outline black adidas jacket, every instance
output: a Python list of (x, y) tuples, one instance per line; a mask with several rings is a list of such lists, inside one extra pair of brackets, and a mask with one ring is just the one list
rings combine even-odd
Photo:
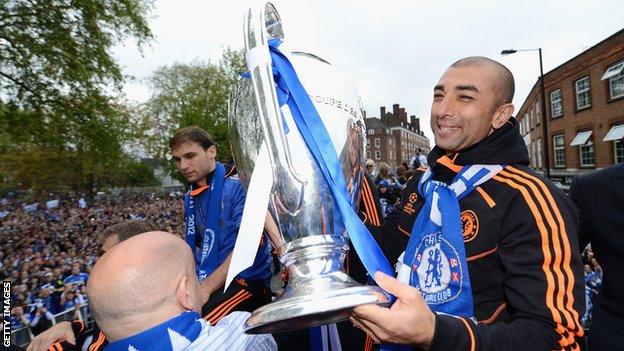
[[(448, 155), (436, 146), (429, 155), (428, 162), (435, 174), (434, 179), (450, 183), (462, 165), (483, 164), (507, 165), (503, 170), (460, 201), (462, 225), (469, 272), (472, 288), (475, 320), (437, 314), (435, 333), (430, 350), (579, 350), (576, 339), (584, 334), (579, 322), (585, 306), (581, 263), (576, 235), (578, 225), (577, 210), (571, 201), (549, 181), (528, 168), (528, 152), (518, 129), (518, 122), (512, 118), (508, 123), (479, 143), (457, 154)], [(405, 248), (415, 219), (424, 203), (417, 193), (418, 177), (412, 177), (402, 194), (401, 204), (384, 220), (385, 240), (380, 244), (393, 263)]]

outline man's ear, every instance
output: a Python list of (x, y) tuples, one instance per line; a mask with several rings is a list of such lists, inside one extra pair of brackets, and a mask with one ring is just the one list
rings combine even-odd
[(499, 106), (496, 110), (492, 118), (491, 126), (494, 130), (498, 129), (504, 125), (509, 119), (512, 115), (514, 110), (514, 105), (511, 103), (506, 103), (506, 104)]
[(216, 158), (217, 154), (217, 150), (216, 145), (212, 145), (207, 149), (207, 153), (210, 158)]
[(191, 295), (193, 294), (190, 288), (190, 283), (187, 277), (183, 277), (179, 282), (176, 291), (176, 297), (179, 304), (186, 310), (194, 310), (195, 307), (194, 302), (194, 297)]

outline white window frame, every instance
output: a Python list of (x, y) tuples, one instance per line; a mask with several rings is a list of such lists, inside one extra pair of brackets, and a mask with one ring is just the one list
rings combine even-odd
[[(579, 157), (580, 165), (584, 167), (590, 167), (595, 165), (595, 151), (593, 142), (591, 138), (587, 140), (587, 142), (581, 145), (579, 145)], [(589, 152), (591, 153), (592, 162), (590, 163), (584, 163), (583, 160), (583, 153), (585, 149)]]
[(375, 158), (376, 160), (380, 160), (381, 158), (381, 151), (379, 150), (375, 150)]
[[(558, 134), (553, 136), (553, 152), (554, 166), (556, 167), (560, 167), (565, 168), (565, 141), (564, 134)], [(562, 163), (558, 162), (558, 152), (560, 152), (562, 157), (563, 162)], [(557, 146), (557, 139), (561, 139), (561, 145)]]
[[(621, 140), (615, 140), (613, 141), (614, 149), (614, 162), (615, 164), (624, 163), (624, 139), (619, 139)], [(620, 153), (618, 156), (618, 147), (620, 149)]]
[(374, 143), (374, 144), (376, 148), (380, 148), (381, 144), (381, 142), (380, 138), (375, 138)]
[(374, 135), (375, 133), (375, 129), (369, 129), (368, 131), (368, 135)]
[[(555, 90), (550, 93), (551, 111), (551, 117), (553, 118), (557, 118), (563, 116), (562, 92), (561, 89), (556, 89), (558, 90)], [(554, 96), (555, 95), (558, 94), (558, 98), (556, 100)]]
[(370, 148), (370, 139), (366, 139), (366, 148)]
[[(617, 75), (610, 78), (609, 79), (609, 87), (610, 99), (615, 99), (619, 98), (624, 97), (624, 70)], [(615, 89), (614, 88), (616, 84), (620, 86), (618, 95), (615, 95), (614, 91)]]
[[(575, 82), (576, 106), (577, 110), (585, 109), (591, 107), (591, 83), (588, 75)], [(584, 100), (585, 104), (581, 106), (581, 102)], [(586, 82), (586, 87), (585, 85)]]

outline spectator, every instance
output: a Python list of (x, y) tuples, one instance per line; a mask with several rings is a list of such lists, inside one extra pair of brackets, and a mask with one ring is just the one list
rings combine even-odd
[(376, 169), (375, 168), (375, 162), (371, 159), (367, 159), (365, 163), (365, 170), (366, 172), (369, 176), (374, 178)]
[(80, 271), (80, 265), (79, 263), (75, 263), (73, 264), (72, 265), (72, 274), (64, 279), (63, 281), (64, 285), (85, 285), (88, 279), (88, 274), (85, 273)]

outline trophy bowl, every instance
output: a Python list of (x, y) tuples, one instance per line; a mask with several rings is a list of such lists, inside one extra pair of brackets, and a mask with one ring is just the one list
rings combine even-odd
[[(390, 301), (379, 287), (359, 284), (345, 273), (344, 263), (349, 247), (349, 237), (331, 191), (317, 163), (299, 133), (288, 105), (279, 101), (270, 60), (249, 58), (251, 50), (268, 49), (267, 44), (270, 39), (284, 39), (284, 33), (279, 15), (271, 2), (258, 10), (250, 9), (245, 16), (245, 42), (251, 78), (241, 78), (231, 93), (228, 112), (230, 141), (241, 182), (247, 187), (261, 147), (267, 146), (273, 179), (265, 228), (272, 243), (279, 253), (280, 261), (288, 268), (289, 280), (285, 293), (274, 302), (255, 310), (245, 325), (246, 332), (252, 334), (283, 332), (307, 328), (348, 319), (350, 311), (356, 306), (372, 303), (387, 305)], [(354, 211), (358, 205), (363, 174), (365, 130), (361, 100), (353, 84), (331, 64), (315, 55), (302, 52), (291, 52), (279, 47), (289, 59), (328, 132), (340, 163), (347, 187), (348, 200)], [(259, 209), (259, 215), (265, 215), (264, 209)]]

